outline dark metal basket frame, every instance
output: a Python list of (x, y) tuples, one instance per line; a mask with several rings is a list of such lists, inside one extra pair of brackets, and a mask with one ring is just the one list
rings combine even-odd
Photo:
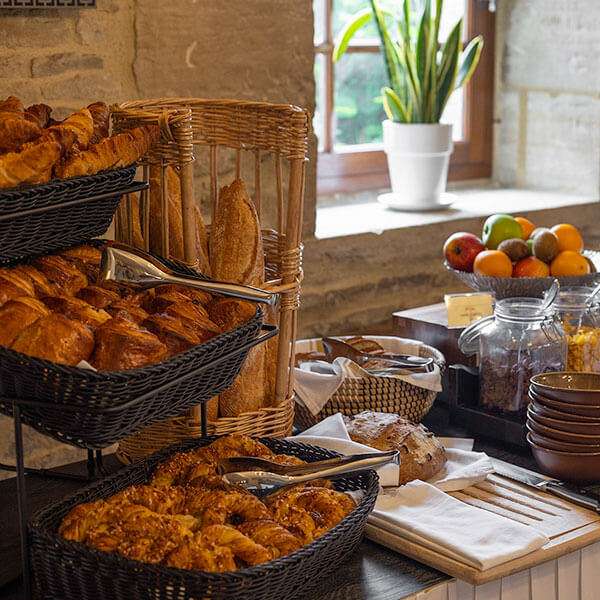
[[(89, 485), (66, 499), (40, 511), (35, 515), (30, 526), (30, 535), (42, 538), (58, 552), (64, 552), (71, 555), (82, 552), (82, 544), (58, 538), (57, 533), (42, 522), (49, 515), (64, 515), (76, 504), (106, 497), (115, 493), (127, 485), (143, 483), (147, 481), (157, 464), (175, 452), (183, 451), (210, 443), (219, 436), (206, 436), (201, 439), (188, 440), (171, 446), (151, 456), (142, 463), (133, 464), (102, 480)], [(263, 577), (283, 568), (292, 561), (296, 563), (313, 554), (316, 549), (326, 547), (346, 521), (358, 511), (370, 511), (375, 503), (379, 486), (377, 474), (373, 470), (359, 474), (349, 475), (333, 484), (340, 491), (362, 490), (363, 494), (355, 509), (333, 528), (310, 544), (285, 557), (257, 566), (240, 569), (229, 575), (242, 579), (246, 577)], [(171, 575), (174, 581), (187, 577), (194, 577), (194, 572), (157, 565), (151, 565), (85, 547), (85, 552), (102, 564), (109, 564), (116, 569), (132, 569), (157, 575)], [(275, 451), (281, 451), (300, 455), (308, 461), (319, 460), (325, 456), (330, 457), (339, 456), (339, 453), (294, 441), (291, 449), (290, 443), (268, 438), (261, 438), (260, 441)], [(202, 576), (217, 588), (223, 574), (214, 574), (202, 572)]]

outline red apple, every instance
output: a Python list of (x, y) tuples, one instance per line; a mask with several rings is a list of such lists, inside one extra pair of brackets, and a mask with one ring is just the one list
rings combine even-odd
[(485, 249), (481, 240), (473, 234), (464, 232), (457, 232), (450, 236), (446, 241), (443, 248), (444, 255), (449, 265), (455, 269), (472, 273), (474, 261), (477, 255)]

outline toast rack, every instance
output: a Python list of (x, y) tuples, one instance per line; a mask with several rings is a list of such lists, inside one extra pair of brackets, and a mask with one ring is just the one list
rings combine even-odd
[(110, 281), (134, 285), (141, 288), (146, 289), (168, 284), (181, 284), (203, 290), (207, 292), (220, 294), (254, 302), (275, 305), (278, 300), (278, 295), (258, 288), (230, 283), (191, 277), (178, 274), (153, 256), (141, 250), (117, 243), (112, 243), (104, 247), (100, 267), (99, 282)]

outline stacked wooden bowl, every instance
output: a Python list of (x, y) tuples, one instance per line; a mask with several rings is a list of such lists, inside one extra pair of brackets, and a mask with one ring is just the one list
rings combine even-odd
[(589, 482), (600, 481), (600, 374), (577, 372), (553, 372), (537, 375), (531, 378), (529, 394), (530, 400), (527, 416), (528, 441), (535, 459), (542, 470), (547, 474), (565, 481)]

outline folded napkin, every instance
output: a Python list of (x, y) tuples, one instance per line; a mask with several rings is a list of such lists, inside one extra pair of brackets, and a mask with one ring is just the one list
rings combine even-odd
[(485, 570), (519, 557), (540, 548), (550, 540), (530, 527), (488, 511), (465, 504), (425, 482), (415, 481), (403, 486), (380, 493), (366, 531), (367, 537), (401, 551), (403, 539), (418, 543), (434, 551), (481, 570)]
[[(340, 386), (346, 378), (361, 378), (374, 376), (366, 371), (349, 359), (340, 357), (332, 363), (321, 361), (314, 361), (305, 363), (294, 369), (294, 385), (297, 401), (301, 403), (314, 415), (318, 414)], [(420, 342), (391, 336), (363, 336), (379, 343), (386, 352), (419, 356), (419, 349), (424, 345)], [(422, 388), (437, 392), (442, 391), (440, 368), (436, 365), (431, 373), (418, 373), (410, 375), (394, 375), (392, 376)], [(306, 353), (314, 351), (322, 351), (321, 340), (317, 338), (302, 340), (296, 343), (296, 353)]]
[[(452, 438), (447, 438), (446, 454), (447, 460), (446, 465), (430, 480), (431, 484), (445, 491), (458, 491), (485, 479), (494, 470), (491, 461), (484, 453), (473, 452), (457, 448), (447, 447), (452, 445)], [(372, 448), (358, 443), (351, 440), (341, 413), (336, 413), (297, 436), (296, 439), (348, 455), (371, 452), (377, 452)], [(380, 479), (380, 483), (383, 487), (398, 486), (399, 478), (399, 467), (393, 464), (389, 464), (377, 469)], [(465, 441), (461, 439), (461, 445), (465, 447)]]

